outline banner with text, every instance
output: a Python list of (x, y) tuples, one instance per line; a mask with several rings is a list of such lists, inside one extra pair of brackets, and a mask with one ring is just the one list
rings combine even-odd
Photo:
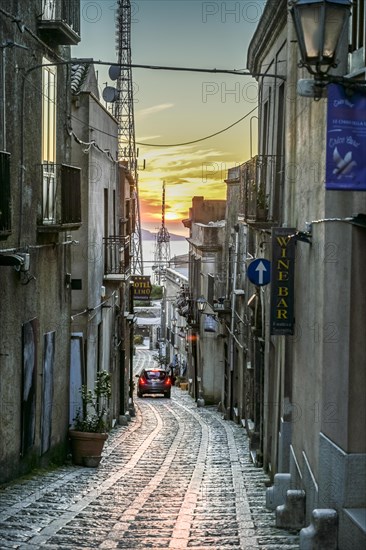
[(296, 229), (286, 228), (272, 228), (272, 263), (271, 292), (270, 321), (270, 331), (271, 335), (290, 335), (294, 334), (294, 278), (295, 256), (295, 239), (291, 237), (295, 234)]
[(360, 92), (348, 93), (344, 87), (338, 84), (330, 84), (328, 89), (327, 133), (326, 154), (326, 190), (335, 190), (366, 191), (366, 164), (365, 160), (366, 152), (366, 94)]

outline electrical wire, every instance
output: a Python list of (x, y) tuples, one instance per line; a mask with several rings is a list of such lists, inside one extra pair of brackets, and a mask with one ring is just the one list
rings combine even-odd
[[(199, 138), (185, 142), (173, 144), (152, 144), (141, 142), (136, 141), (136, 145), (148, 147), (176, 147), (190, 145), (194, 144), (210, 139), (219, 135), (229, 130), (244, 120), (259, 108), (256, 105), (252, 110), (245, 114), (245, 115), (228, 126), (209, 135)], [(69, 118), (73, 119), (81, 124), (85, 127), (90, 130), (96, 131), (104, 135), (111, 137), (115, 137), (115, 135), (107, 132), (101, 129), (91, 125), (89, 125), (75, 115), (74, 114), (70, 114), (64, 109), (64, 113), (69, 116)], [(57, 103), (49, 98), (45, 92), (34, 84), (30, 83), (30, 84), (34, 89), (38, 90), (41, 95), (49, 100), (55, 104)], [(95, 141), (92, 144), (101, 151), (104, 152), (101, 148), (98, 147)]]
[(186, 142), (174, 144), (152, 144), (140, 142), (135, 143), (142, 146), (151, 147), (176, 147), (194, 144), (211, 138), (221, 134), (225, 132), (230, 129), (244, 120), (256, 110), (258, 109), (258, 105), (242, 117), (230, 125), (223, 129), (207, 136), (194, 140)]

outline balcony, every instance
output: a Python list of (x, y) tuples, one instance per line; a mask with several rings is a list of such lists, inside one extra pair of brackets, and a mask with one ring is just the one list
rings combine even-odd
[(275, 184), (275, 177), (277, 157), (266, 155), (253, 157), (252, 159), (241, 166), (241, 179), (242, 183), (241, 188), (241, 206), (240, 210), (246, 220), (252, 222), (264, 222), (268, 221), (269, 209), (269, 201), (270, 197), (269, 190), (273, 191)]
[(42, 0), (42, 12), (38, 20), (38, 30), (41, 38), (51, 45), (77, 45), (80, 41), (80, 0)]
[(6, 237), (11, 234), (11, 205), (10, 182), (10, 154), (6, 152), (0, 151), (0, 239)]
[(110, 236), (103, 239), (104, 259), (104, 280), (113, 281), (117, 282), (126, 280), (129, 277), (131, 265), (130, 258), (130, 238), (122, 236)]
[(79, 168), (66, 165), (59, 165), (51, 163), (42, 164), (42, 210), (37, 222), (37, 231), (40, 233), (52, 233), (60, 231), (78, 229), (81, 225), (81, 172)]

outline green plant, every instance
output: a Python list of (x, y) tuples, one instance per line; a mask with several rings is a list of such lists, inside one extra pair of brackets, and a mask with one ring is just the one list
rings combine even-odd
[(153, 285), (150, 297), (151, 300), (158, 300), (162, 299), (163, 295), (163, 287), (157, 285)]
[(169, 361), (166, 356), (164, 356), (157, 354), (153, 354), (152, 356), (153, 360), (154, 360), (158, 363), (160, 367), (165, 368), (169, 363)]
[(257, 208), (264, 209), (268, 209), (268, 195), (266, 195), (265, 190), (263, 186), (261, 186), (258, 188), (257, 195)]
[(76, 431), (102, 433), (106, 431), (107, 427), (107, 421), (106, 419), (108, 411), (109, 399), (111, 395), (111, 375), (105, 371), (99, 371), (97, 377), (93, 391), (88, 389), (86, 385), (82, 385), (80, 390), (82, 401), (82, 407), (78, 411), (74, 421), (74, 428)]

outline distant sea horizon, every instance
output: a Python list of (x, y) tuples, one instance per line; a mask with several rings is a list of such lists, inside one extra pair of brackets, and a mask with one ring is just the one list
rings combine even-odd
[[(141, 228), (141, 236), (143, 241), (148, 241), (153, 240), (155, 243), (156, 237), (156, 235), (158, 231), (154, 232), (151, 231), (143, 228)], [(187, 236), (186, 238), (184, 235), (177, 234), (173, 232), (169, 232), (170, 237), (170, 241), (186, 241)]]
[[(143, 259), (144, 275), (152, 275), (152, 266), (154, 265), (155, 247), (155, 237), (146, 239), (142, 238), (142, 249)], [(171, 239), (170, 244), (170, 258), (177, 256), (188, 254), (189, 248), (189, 244), (184, 236), (180, 239), (175, 240)]]

